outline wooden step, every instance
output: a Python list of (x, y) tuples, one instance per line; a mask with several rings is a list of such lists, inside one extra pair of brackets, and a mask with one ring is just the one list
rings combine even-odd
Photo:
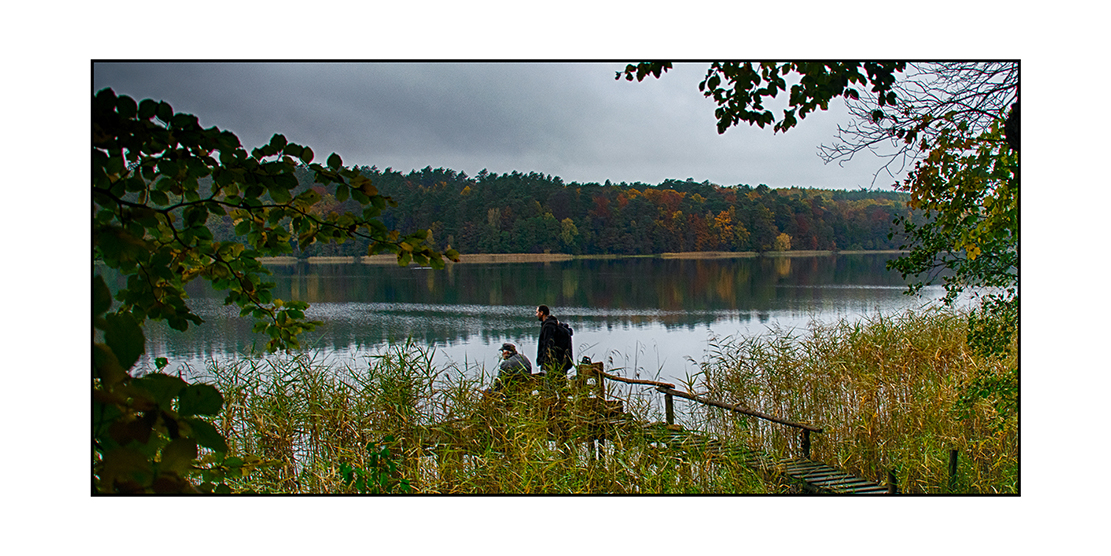
[(763, 453), (752, 451), (742, 447), (728, 445), (718, 439), (672, 426), (665, 427), (660, 424), (654, 424), (645, 429), (645, 433), (655, 442), (674, 449), (706, 451), (723, 457), (735, 459), (758, 471), (784, 476), (803, 483), (813, 491), (840, 494), (881, 494), (889, 492), (885, 486), (856, 476), (823, 463), (806, 459), (789, 458), (777, 460)]

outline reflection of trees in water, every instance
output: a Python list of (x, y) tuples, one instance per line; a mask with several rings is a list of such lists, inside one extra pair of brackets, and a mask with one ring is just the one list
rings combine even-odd
[[(843, 255), (793, 258), (768, 257), (704, 260), (660, 259), (574, 260), (560, 263), (458, 264), (439, 271), (383, 265), (296, 265), (272, 267), (276, 298), (305, 300), (312, 304), (307, 316), (326, 323), (303, 338), (306, 346), (337, 350), (368, 347), (410, 339), (425, 345), (468, 343), (477, 338), (488, 344), (506, 339), (535, 337), (539, 327), (532, 310), (540, 302), (552, 306), (554, 314), (581, 330), (661, 326), (668, 330), (704, 328), (721, 319), (767, 324), (775, 311), (820, 311), (832, 304), (869, 303), (877, 296), (876, 290), (852, 289), (860, 285), (889, 287), (884, 295), (899, 296), (904, 281), (885, 267), (892, 255)], [(212, 291), (205, 282), (195, 282), (187, 287), (206, 323), (181, 334), (157, 322), (148, 326), (152, 358), (163, 353), (212, 353), (245, 352), (266, 342), (251, 332), (251, 321), (222, 306), (223, 293)]]
[(864, 284), (902, 286), (901, 277), (886, 270), (887, 255), (844, 255), (800, 258), (770, 257), (704, 260), (660, 259), (577, 260), (555, 263), (471, 264), (450, 265), (445, 271), (396, 267), (389, 265), (295, 265), (275, 268), (274, 280), (278, 285), (277, 295), (311, 302), (360, 302), (503, 305), (603, 308), (649, 308), (672, 311), (773, 308), (785, 294), (780, 286)]
[(789, 275), (791, 270), (791, 258), (785, 257), (781, 257), (776, 259), (775, 260), (775, 268), (777, 277), (781, 278)]

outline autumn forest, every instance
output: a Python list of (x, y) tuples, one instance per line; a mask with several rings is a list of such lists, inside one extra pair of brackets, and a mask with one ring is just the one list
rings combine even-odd
[[(544, 253), (644, 255), (670, 252), (900, 249), (900, 237), (892, 234), (894, 217), (908, 214), (905, 194), (873, 190), (771, 189), (766, 186), (720, 186), (705, 182), (666, 180), (659, 184), (564, 183), (559, 177), (534, 173), (495, 174), (484, 170), (474, 177), (448, 169), (430, 167), (406, 173), (363, 166), (360, 170), (382, 194), (392, 197), (398, 206), (384, 211), (382, 221), (393, 230), (431, 230), (430, 243), (438, 249), (449, 245), (462, 253)], [(367, 246), (358, 241), (329, 245), (316, 244), (296, 253), (301, 256), (364, 255)], [(327, 195), (321, 186), (322, 202), (313, 208), (324, 214), (354, 210), (357, 203)], [(298, 177), (305, 188), (312, 183), (307, 174)]]

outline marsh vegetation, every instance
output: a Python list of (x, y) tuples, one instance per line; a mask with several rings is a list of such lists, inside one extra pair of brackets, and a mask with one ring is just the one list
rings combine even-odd
[[(482, 372), (434, 365), (431, 352), (411, 342), (392, 346), (378, 356), (339, 367), (318, 364), (311, 355), (238, 361), (210, 366), (211, 380), (225, 396), (225, 411), (216, 419), (234, 456), (249, 459), (248, 474), (230, 483), (240, 491), (287, 493), (568, 493), (599, 494), (710, 493), (755, 494), (791, 492), (792, 485), (763, 479), (738, 462), (712, 453), (664, 449), (644, 434), (644, 425), (664, 420), (660, 397), (653, 389), (607, 382), (607, 399), (620, 400), (629, 424), (612, 428), (599, 446), (585, 443), (573, 418), (561, 422), (565, 434), (553, 433), (552, 409), (536, 394), (494, 399), (483, 393)], [(760, 337), (720, 339), (684, 387), (702, 396), (821, 426), (825, 432), (814, 436), (811, 457), (875, 481), (895, 469), (902, 493), (1018, 493), (1018, 419), (1011, 400), (991, 398), (963, 404), (961, 394), (977, 377), (1004, 375), (1014, 361), (976, 356), (965, 344), (965, 316), (941, 311), (909, 312), (813, 327), (803, 334), (779, 331)], [(793, 454), (798, 439), (794, 429), (676, 400), (678, 425), (709, 433), (730, 443), (781, 456)], [(951, 481), (947, 462), (950, 449), (960, 454), (957, 476)]]

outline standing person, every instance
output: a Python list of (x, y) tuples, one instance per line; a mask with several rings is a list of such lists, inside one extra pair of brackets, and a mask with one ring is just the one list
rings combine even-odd
[(569, 327), (559, 322), (557, 318), (550, 314), (550, 309), (545, 305), (539, 305), (536, 310), (537, 319), (542, 322), (537, 355), (537, 365), (547, 376), (549, 384), (558, 384), (558, 378), (565, 378), (567, 370), (573, 366), (573, 359), (571, 345), (571, 337), (572, 333)]
[(513, 385), (526, 382), (532, 371), (532, 365), (528, 358), (517, 351), (515, 344), (505, 342), (500, 349), (502, 361), (499, 365), (499, 371), (495, 383), (494, 392), (498, 392)]
[(550, 314), (549, 308), (545, 305), (539, 305), (536, 311), (537, 319), (542, 322), (537, 357), (537, 366), (545, 375), (543, 380), (545, 395), (543, 401), (548, 422), (548, 428), (565, 459), (570, 459), (572, 449), (569, 444), (569, 427), (564, 405), (567, 386), (566, 373), (573, 365), (571, 337), (572, 333), (571, 329)]

